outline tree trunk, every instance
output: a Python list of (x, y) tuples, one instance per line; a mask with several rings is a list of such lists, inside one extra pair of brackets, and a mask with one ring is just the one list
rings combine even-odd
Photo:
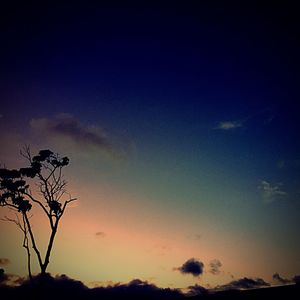
[(51, 234), (49, 241), (49, 242), (43, 265), (41, 267), (41, 272), (42, 274), (46, 274), (46, 272), (48, 265), (50, 261), (50, 257), (51, 251), (52, 250), (55, 237), (57, 230), (58, 223), (57, 221), (53, 228)]

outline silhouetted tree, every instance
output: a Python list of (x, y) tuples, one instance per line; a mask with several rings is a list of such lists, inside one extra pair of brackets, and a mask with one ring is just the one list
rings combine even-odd
[[(68, 157), (62, 157), (58, 154), (56, 154), (49, 150), (40, 150), (37, 156), (32, 156), (29, 147), (27, 146), (21, 150), (21, 155), (26, 158), (29, 166), (17, 170), (4, 168), (0, 168), (0, 206), (7, 207), (16, 212), (16, 220), (6, 217), (5, 220), (14, 222), (22, 231), (24, 235), (23, 246), (27, 252), (27, 261), (29, 276), (31, 279), (30, 252), (29, 241), (36, 255), (40, 269), (41, 275), (45, 274), (49, 263), (54, 241), (58, 228), (59, 222), (63, 215), (68, 204), (77, 199), (72, 198), (66, 190), (67, 183), (63, 175), (63, 170), (69, 163)], [(29, 213), (33, 205), (35, 205), (42, 210), (49, 220), (50, 235), (45, 253), (42, 255), (37, 244), (33, 230)], [(22, 216), (19, 219), (18, 215)]]

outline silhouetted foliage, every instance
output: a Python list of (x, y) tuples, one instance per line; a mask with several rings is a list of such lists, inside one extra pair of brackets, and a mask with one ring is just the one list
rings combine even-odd
[[(68, 204), (76, 199), (70, 197), (66, 190), (67, 183), (64, 179), (63, 174), (63, 168), (69, 164), (69, 157), (63, 157), (49, 150), (40, 150), (38, 154), (32, 157), (30, 151), (29, 147), (24, 147), (20, 154), (28, 161), (29, 166), (23, 167), (18, 170), (14, 169), (0, 168), (0, 206), (7, 207), (22, 215), (21, 220), (16, 213), (16, 219), (5, 218), (6, 221), (11, 221), (18, 225), (24, 234), (23, 248), (26, 248), (28, 257), (28, 267), (29, 275), (31, 278), (30, 263), (30, 253), (29, 240), (34, 251), (37, 257), (42, 274), (45, 274), (48, 266), (51, 252), (60, 220)], [(48, 218), (51, 232), (44, 258), (42, 256), (37, 245), (28, 214), (34, 204), (45, 213)], [(34, 187), (37, 187), (37, 191), (33, 193)], [(31, 191), (29, 182), (31, 183)]]

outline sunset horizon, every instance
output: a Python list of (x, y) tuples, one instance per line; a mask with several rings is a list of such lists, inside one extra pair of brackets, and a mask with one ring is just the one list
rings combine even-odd
[[(194, 286), (196, 295), (202, 288), (213, 291), (262, 288), (299, 283), (300, 267), (300, 251), (299, 224), (300, 217), (299, 68), (299, 23), (293, 3), (267, 5), (262, 3), (242, 4), (224, 2), (148, 5), (139, 3), (131, 4), (71, 3), (63, 2), (55, 4), (23, 4), (3, 8), (1, 12), (2, 36), (0, 79), (0, 169), (19, 170), (19, 177), (29, 184), (25, 197), (32, 205), (27, 211), (38, 247), (45, 261), (51, 230), (45, 211), (33, 199), (45, 200), (36, 182), (39, 177), (39, 170), (30, 173), (38, 163), (61, 167), (66, 183), (64, 197), (47, 200), (45, 206), (54, 220), (60, 219), (47, 271), (59, 281), (66, 278), (76, 280), (91, 288), (133, 284), (142, 285), (147, 284), (164, 289), (179, 289), (186, 293)], [(0, 284), (21, 285), (28, 276), (27, 253), (23, 246), (23, 232), (10, 220), (25, 211), (8, 205), (12, 201), (1, 188), (0, 211)], [(40, 274), (40, 264), (30, 241), (32, 275)], [(24, 149), (30, 149), (31, 161), (24, 157)], [(5, 171), (0, 171), (0, 180), (7, 180)], [(72, 199), (64, 211), (62, 207), (68, 199)]]

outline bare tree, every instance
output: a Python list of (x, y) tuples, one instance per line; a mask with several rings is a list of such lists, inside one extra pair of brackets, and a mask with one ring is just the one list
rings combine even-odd
[[(17, 219), (6, 218), (6, 221), (12, 221), (21, 229), (24, 235), (23, 246), (27, 252), (29, 277), (31, 278), (30, 255), (29, 241), (34, 252), (35, 252), (40, 269), (41, 275), (45, 274), (50, 261), (50, 257), (60, 221), (69, 203), (76, 200), (76, 198), (72, 198), (66, 189), (67, 183), (63, 175), (63, 170), (69, 163), (69, 159), (56, 154), (49, 150), (40, 150), (37, 156), (32, 156), (29, 147), (25, 146), (20, 154), (30, 163), (28, 167), (18, 169), (20, 170), (3, 168), (0, 169), (0, 206), (7, 207), (15, 211), (16, 213), (21, 215), (20, 219), (17, 215)], [(37, 244), (33, 230), (29, 212), (34, 204), (47, 216), (49, 223), (50, 235), (45, 253), (42, 255)], [(30, 186), (38, 189), (32, 190)], [(29, 184), (26, 180), (31, 182)]]
[(23, 246), (26, 250), (27, 258), (27, 266), (29, 278), (31, 280), (33, 279), (31, 269), (31, 255), (29, 243), (28, 232), (28, 227), (25, 220), (24, 214), (22, 214), (22, 221), (20, 221), (20, 219), (17, 213), (15, 214), (15, 218), (10, 218), (6, 216), (0, 220), (5, 221), (11, 222), (17, 225), (18, 228), (22, 231), (23, 235)]

